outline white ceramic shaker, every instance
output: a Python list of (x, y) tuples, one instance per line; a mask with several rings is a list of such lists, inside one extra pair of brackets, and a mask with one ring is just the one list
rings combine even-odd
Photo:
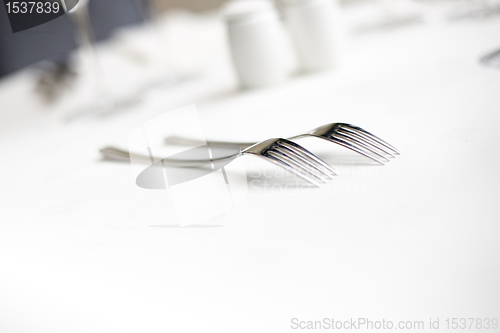
[(342, 41), (342, 37), (339, 6), (336, 0), (282, 0), (285, 18), (298, 54), (302, 69), (306, 71), (314, 71), (333, 67), (337, 65), (339, 60)]
[(291, 73), (292, 51), (287, 41), (285, 32), (273, 3), (265, 0), (236, 0), (226, 5), (223, 13), (226, 20), (230, 47), (234, 66), (238, 75), (242, 88), (253, 88), (281, 83), (285, 81)]

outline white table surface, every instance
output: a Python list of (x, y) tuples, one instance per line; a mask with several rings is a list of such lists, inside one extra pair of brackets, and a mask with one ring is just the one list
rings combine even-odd
[[(291, 319), (310, 320), (363, 318), (373, 319), (423, 321), (427, 332), (430, 318), (440, 318), (441, 330), (445, 331), (445, 318), (500, 318), (500, 199), (500, 133), (500, 70), (482, 67), (477, 59), (500, 46), (500, 16), (484, 20), (433, 21), (389, 31), (379, 31), (351, 36), (341, 68), (331, 72), (297, 77), (282, 86), (240, 93), (235, 90), (223, 46), (216, 52), (196, 43), (196, 33), (191, 32), (192, 51), (203, 53), (197, 60), (220, 62), (196, 81), (150, 93), (147, 100), (126, 113), (104, 118), (83, 118), (68, 124), (61, 119), (76, 103), (68, 98), (54, 106), (43, 105), (31, 92), (32, 75), (28, 70), (0, 81), (0, 166), (0, 329), (1, 333), (28, 332), (292, 332)], [(328, 186), (320, 189), (251, 186), (247, 198), (227, 214), (205, 222), (211, 227), (178, 228), (172, 208), (166, 202), (166, 192), (136, 188), (128, 164), (100, 161), (99, 149), (108, 144), (126, 147), (128, 134), (140, 120), (189, 104), (197, 104), (208, 138), (254, 140), (293, 134), (329, 122), (342, 121), (362, 126), (397, 146), (404, 154), (381, 167), (343, 148), (310, 139), (300, 142), (330, 163), (341, 173)], [(222, 46), (219, 23), (208, 20), (201, 36), (213, 33), (213, 39), (199, 39)], [(263, 162), (244, 157), (248, 170), (277, 170)], [(290, 179), (269, 179), (272, 184), (286, 184)]]

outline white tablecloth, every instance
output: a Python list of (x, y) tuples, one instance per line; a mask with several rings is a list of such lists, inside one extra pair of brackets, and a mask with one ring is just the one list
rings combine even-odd
[[(429, 331), (429, 321), (440, 319), (440, 329), (445, 331), (447, 318), (500, 318), (499, 208), (500, 70), (480, 66), (478, 58), (500, 46), (500, 17), (483, 20), (433, 21), (388, 31), (377, 31), (351, 36), (342, 66), (335, 71), (295, 77), (286, 85), (239, 93), (234, 86), (218, 23), (206, 19), (202, 37), (214, 33), (212, 42), (222, 47), (216, 51), (189, 41), (182, 45), (207, 55), (196, 58), (218, 63), (194, 81), (150, 93), (146, 100), (125, 113), (102, 118), (84, 118), (68, 123), (62, 119), (76, 104), (68, 98), (55, 106), (45, 106), (31, 94), (31, 73), (26, 70), (0, 82), (1, 211), (0, 216), (0, 332), (293, 332), (292, 318), (299, 321), (344, 320), (361, 317), (371, 320), (423, 321)], [(128, 135), (139, 121), (188, 104), (196, 104), (208, 139), (254, 140), (289, 135), (330, 122), (348, 122), (366, 128), (398, 147), (403, 154), (382, 167), (341, 147), (308, 139), (299, 142), (333, 165), (341, 174), (322, 189), (287, 187), (290, 178), (268, 177), (269, 185), (251, 181), (257, 170), (277, 171), (270, 164), (243, 156), (249, 172), (249, 193), (245, 200), (227, 213), (205, 222), (203, 227), (180, 228), (164, 191), (143, 190), (134, 184), (129, 164), (101, 161), (98, 149), (110, 144), (126, 147)]]

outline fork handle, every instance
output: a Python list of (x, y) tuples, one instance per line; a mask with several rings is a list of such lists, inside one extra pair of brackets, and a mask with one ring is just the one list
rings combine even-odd
[[(113, 147), (106, 147), (100, 150), (100, 152), (105, 159), (117, 161), (128, 162), (132, 160), (143, 163), (151, 164), (158, 163), (153, 158), (148, 156), (139, 154), (131, 153), (121, 149)], [(203, 167), (208, 166), (212, 163), (218, 163), (232, 160), (240, 154), (234, 154), (232, 155), (224, 156), (211, 159), (190, 160), (176, 159), (170, 159), (166, 158), (161, 160), (163, 166), (170, 167)]]
[(179, 145), (186, 146), (186, 145), (193, 146), (198, 146), (207, 144), (213, 146), (237, 146), (241, 149), (247, 148), (255, 144), (257, 142), (240, 142), (218, 141), (207, 141), (205, 142), (197, 140), (179, 136), (169, 136), (164, 139), (164, 143), (167, 144)]

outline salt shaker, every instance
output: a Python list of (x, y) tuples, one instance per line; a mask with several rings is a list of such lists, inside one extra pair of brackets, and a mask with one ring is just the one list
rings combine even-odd
[(285, 82), (291, 73), (293, 60), (291, 47), (287, 42), (286, 35), (276, 10), (270, 1), (262, 0), (241, 0), (231, 2), (224, 8), (224, 15), (227, 25), (229, 41), (233, 63), (243, 88), (253, 88)]
[(334, 67), (339, 62), (339, 54), (342, 36), (340, 26), (339, 6), (336, 0), (283, 0), (285, 18), (298, 54), (303, 70), (312, 71)]

